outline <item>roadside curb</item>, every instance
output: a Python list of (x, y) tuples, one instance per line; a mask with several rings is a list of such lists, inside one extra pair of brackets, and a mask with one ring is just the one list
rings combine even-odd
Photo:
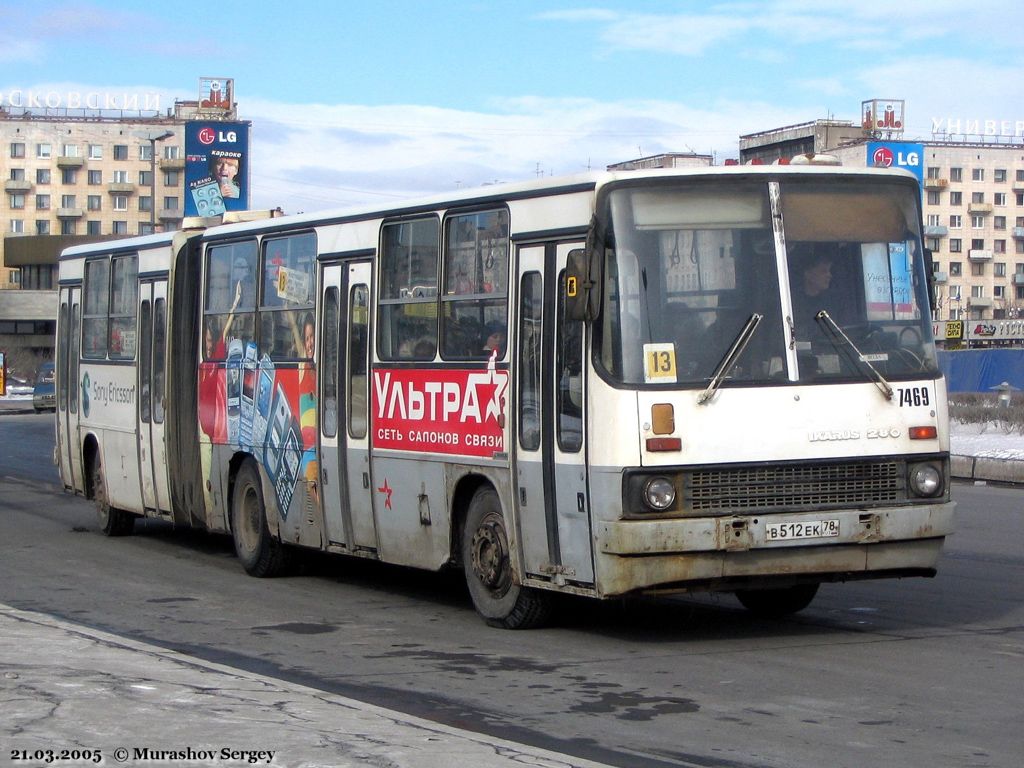
[(1024, 460), (981, 455), (975, 456), (951, 455), (951, 474), (955, 479), (981, 481), (1014, 484), (1024, 484)]

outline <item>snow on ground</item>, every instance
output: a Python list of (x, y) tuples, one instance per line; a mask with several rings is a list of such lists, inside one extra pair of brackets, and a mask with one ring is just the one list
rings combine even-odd
[(1024, 460), (1024, 435), (1015, 431), (1009, 434), (999, 423), (977, 424), (963, 424), (952, 420), (950, 425), (951, 439), (951, 453), (955, 455), (1002, 459)]

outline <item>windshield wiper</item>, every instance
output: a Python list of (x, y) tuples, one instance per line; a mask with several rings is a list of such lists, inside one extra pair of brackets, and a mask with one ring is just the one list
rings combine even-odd
[(711, 398), (720, 387), (722, 383), (735, 366), (739, 358), (747, 346), (759, 324), (763, 319), (763, 315), (754, 312), (749, 318), (716, 368), (707, 387), (698, 398), (697, 405), (703, 405)]
[[(891, 386), (878, 370), (873, 366), (866, 356), (842, 330), (829, 315), (826, 310), (821, 310), (815, 315), (815, 319), (829, 332), (827, 336), (829, 340), (837, 350), (843, 352), (853, 363), (855, 367), (859, 367), (856, 363), (862, 363), (868, 370), (875, 381), (873, 382), (887, 400), (891, 400), (893, 396), (893, 390)], [(849, 354), (851, 349), (855, 352), (856, 356)]]

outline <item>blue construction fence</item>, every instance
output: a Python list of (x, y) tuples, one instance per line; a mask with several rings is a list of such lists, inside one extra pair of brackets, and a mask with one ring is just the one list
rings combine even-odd
[(1024, 390), (1024, 349), (987, 349), (983, 350), (967, 350), (939, 351), (938, 361), (947, 381), (948, 392), (967, 392), (996, 393), (1003, 382), (1009, 383), (1013, 390)]

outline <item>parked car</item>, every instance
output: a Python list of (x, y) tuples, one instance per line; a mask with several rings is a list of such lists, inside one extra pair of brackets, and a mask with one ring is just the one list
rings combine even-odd
[(56, 411), (54, 363), (48, 362), (42, 364), (37, 375), (32, 398), (33, 407), (37, 413), (46, 410)]

